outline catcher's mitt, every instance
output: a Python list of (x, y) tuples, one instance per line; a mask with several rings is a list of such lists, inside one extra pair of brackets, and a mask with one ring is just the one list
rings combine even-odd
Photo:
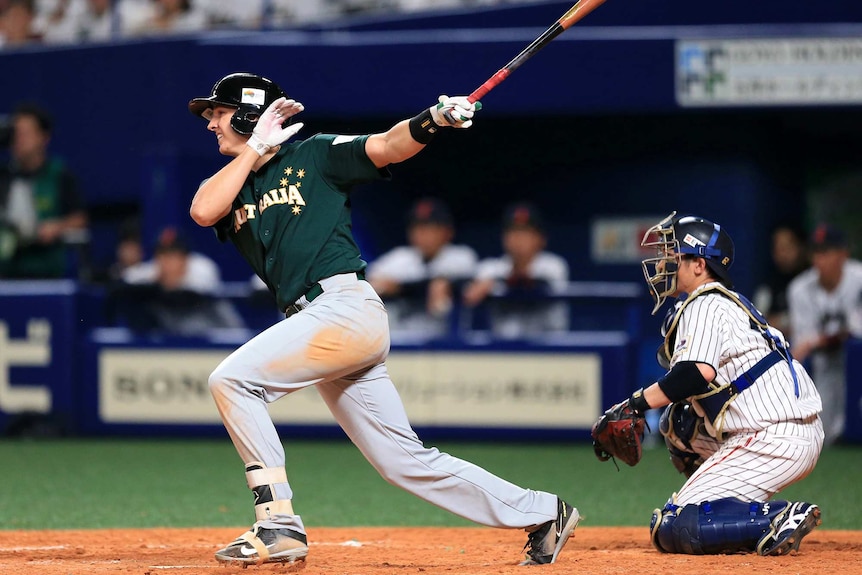
[(642, 457), (642, 444), (646, 422), (645, 418), (635, 412), (630, 405), (629, 399), (613, 406), (604, 413), (592, 427), (593, 446), (597, 457), (600, 461), (607, 461), (613, 457), (621, 460), (630, 466), (636, 465)]

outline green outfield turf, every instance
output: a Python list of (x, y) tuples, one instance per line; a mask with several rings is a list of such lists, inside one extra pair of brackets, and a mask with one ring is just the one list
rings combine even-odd
[[(250, 492), (246, 489), (242, 466), (229, 440), (0, 440), (0, 529), (144, 527), (159, 526), (245, 526), (253, 521)], [(647, 449), (642, 462), (635, 468), (597, 462), (588, 444), (517, 444), (440, 442), (436, 447), (474, 462), (517, 484), (560, 494), (580, 509), (585, 525), (647, 525), (653, 508), (662, 506), (670, 494), (681, 485), (683, 478), (673, 469), (663, 448)], [(294, 491), (294, 506), (308, 525), (327, 526), (374, 525), (473, 525), (385, 483), (348, 441), (297, 441), (286, 439), (289, 475)], [(862, 529), (862, 483), (862, 446), (827, 448), (813, 474), (784, 492), (785, 498), (814, 501), (823, 508), (824, 529)]]

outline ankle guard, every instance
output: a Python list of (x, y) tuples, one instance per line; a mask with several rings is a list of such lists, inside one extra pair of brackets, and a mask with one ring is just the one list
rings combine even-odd
[(654, 512), (650, 528), (653, 545), (661, 552), (691, 554), (695, 555), (729, 553), (754, 550), (758, 541), (770, 528), (772, 520), (788, 506), (788, 501), (762, 502), (747, 502), (734, 498), (725, 498), (698, 504), (690, 504), (681, 508), (669, 501), (663, 509)]
[(274, 484), (281, 483), (287, 483), (287, 476), (284, 468), (266, 468), (259, 462), (252, 462), (246, 465), (246, 476), (248, 487), (253, 491), (255, 499), (255, 511), (256, 521), (272, 521), (275, 515), (295, 515), (292, 506), (292, 501), (288, 499), (274, 500)]

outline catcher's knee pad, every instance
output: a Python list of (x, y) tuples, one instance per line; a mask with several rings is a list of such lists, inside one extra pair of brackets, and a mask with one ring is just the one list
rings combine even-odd
[(659, 551), (664, 553), (673, 552), (671, 549), (664, 548), (659, 541), (659, 532), (665, 532), (669, 524), (673, 522), (679, 510), (679, 506), (675, 505), (674, 501), (676, 494), (667, 501), (663, 509), (655, 509), (653, 513), (650, 525), (650, 536), (653, 546)]
[(679, 507), (670, 502), (661, 510), (656, 510), (651, 525), (651, 538), (654, 546), (662, 552), (701, 555), (753, 551), (759, 539), (769, 530), (771, 522), (789, 504), (785, 501), (770, 502), (744, 501), (733, 497)]
[(683, 401), (669, 404), (662, 413), (659, 422), (659, 430), (664, 438), (670, 455), (670, 459), (675, 468), (689, 478), (703, 462), (703, 458), (693, 450), (692, 443), (701, 431), (703, 427), (703, 418), (698, 416), (689, 402)]

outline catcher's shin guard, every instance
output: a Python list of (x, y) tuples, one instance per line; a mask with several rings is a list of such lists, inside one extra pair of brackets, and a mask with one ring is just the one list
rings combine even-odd
[(654, 546), (661, 552), (700, 555), (754, 551), (760, 538), (770, 530), (773, 520), (787, 508), (789, 501), (761, 502), (753, 501), (747, 502), (732, 497), (679, 507), (669, 501), (662, 510), (655, 510), (651, 524), (651, 538)]

